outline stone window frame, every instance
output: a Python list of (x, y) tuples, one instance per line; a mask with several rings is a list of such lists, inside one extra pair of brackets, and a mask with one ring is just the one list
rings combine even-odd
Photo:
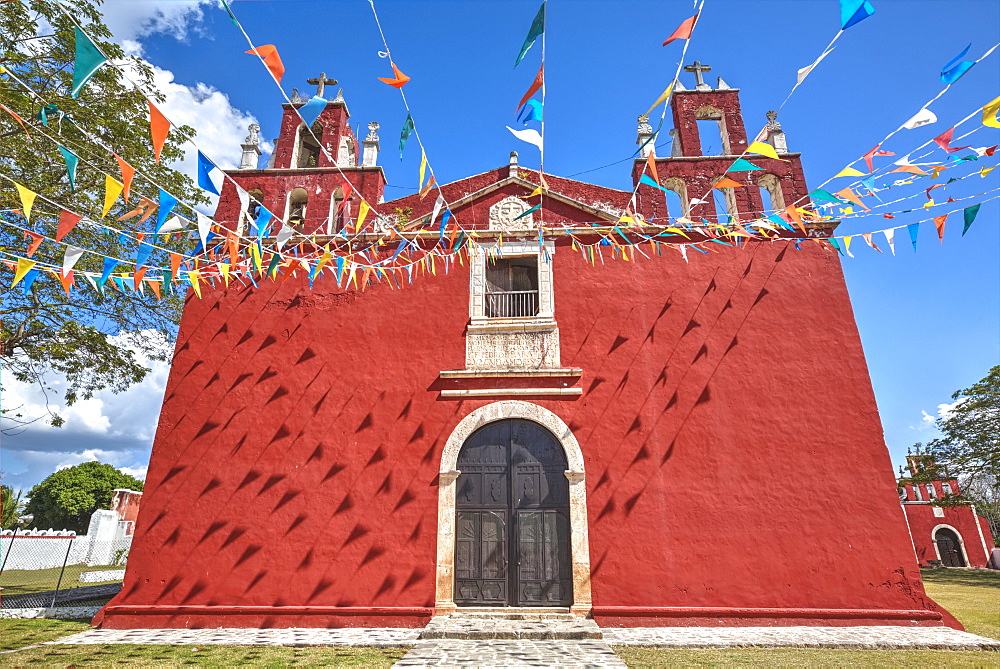
[(540, 252), (538, 242), (533, 240), (500, 241), (500, 251), (503, 258), (522, 257), (537, 257), (538, 277), (538, 312), (535, 316), (510, 318), (500, 317), (488, 317), (485, 310), (487, 285), (486, 276), (486, 264), (488, 260), (487, 247), (479, 246), (474, 249), (470, 263), (470, 296), (469, 305), (470, 329), (480, 329), (491, 330), (494, 326), (513, 325), (529, 325), (556, 328), (552, 267), (555, 251), (555, 243), (551, 240), (543, 240), (544, 254)]
[[(537, 404), (519, 400), (504, 400), (488, 404), (472, 411), (456, 425), (443, 448), (438, 477), (438, 523), (435, 592), (435, 615), (446, 615), (459, 609), (454, 601), (454, 564), (456, 537), (456, 482), (461, 473), (457, 468), (459, 454), (467, 439), (478, 429), (489, 423), (512, 418), (526, 419), (536, 423), (551, 432), (563, 448), (567, 459), (566, 476), (569, 482), (570, 520), (570, 541), (573, 588), (573, 603), (569, 610), (576, 615), (588, 616), (592, 608), (591, 571), (584, 456), (578, 441), (566, 423), (553, 412)], [(510, 607), (496, 607), (502, 610)]]

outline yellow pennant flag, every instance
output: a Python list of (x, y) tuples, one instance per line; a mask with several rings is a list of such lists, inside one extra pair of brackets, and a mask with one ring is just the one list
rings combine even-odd
[(124, 185), (113, 178), (109, 175), (106, 175), (105, 186), (106, 189), (104, 201), (104, 206), (101, 218), (105, 217), (118, 198), (124, 190)]
[(778, 155), (774, 147), (770, 144), (765, 142), (755, 141), (747, 148), (746, 153), (752, 153), (765, 156), (767, 157), (781, 160)]
[(366, 201), (362, 201), (359, 208), (357, 219), (355, 226), (355, 232), (357, 233), (362, 228), (365, 219), (370, 209), (369, 205)]
[(218, 267), (223, 278), (226, 286), (228, 287), (230, 280), (230, 265), (227, 263), (219, 263)]
[(419, 169), (419, 182), (418, 191), (422, 189), (425, 177), (425, 173), (427, 165), (427, 161), (425, 153), (422, 148), (422, 155), (420, 164)]
[(37, 195), (36, 193), (26, 188), (19, 184), (15, 183), (16, 188), (19, 194), (22, 206), (22, 210), (25, 218), (30, 220), (30, 215), (32, 207)]
[(256, 270), (260, 273), (262, 262), (261, 257), (260, 250), (257, 244), (252, 244), (250, 247), (252, 261)]
[(200, 272), (196, 271), (188, 271), (187, 273), (190, 282), (197, 296), (201, 299), (201, 290), (199, 280), (199, 276)]
[(18, 258), (17, 263), (14, 280), (10, 287), (15, 287), (35, 265), (37, 262), (23, 258)]
[(995, 169), (995, 165), (994, 167), (988, 167), (990, 168), (983, 167), (979, 172), (981, 176), (982, 177), (986, 177), (989, 173)]
[(837, 174), (833, 178), (850, 176), (852, 177), (859, 176), (865, 176), (865, 173), (851, 167), (846, 167)]
[(673, 81), (664, 91), (660, 96), (651, 106), (645, 115), (648, 116), (658, 105), (662, 103), (668, 99), (672, 91)]
[(1000, 111), (1000, 96), (999, 96), (983, 107), (982, 112), (982, 121), (983, 125), (996, 128), (1000, 128), (1000, 119), (998, 119), (998, 111)]

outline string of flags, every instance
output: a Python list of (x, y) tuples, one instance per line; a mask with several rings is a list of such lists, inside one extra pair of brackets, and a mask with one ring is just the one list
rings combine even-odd
[[(407, 113), (400, 139), (400, 157), (411, 134), (416, 137), (421, 151), (417, 190), (422, 199), (437, 185), (438, 192), (430, 216), (423, 216), (409, 233), (390, 227), (386, 233), (363, 232), (370, 213), (375, 221), (385, 221), (362, 197), (353, 225), (353, 237), (344, 232), (322, 246), (303, 240), (283, 250), (296, 234), (292, 226), (262, 207), (250, 223), (254, 237), (246, 237), (215, 222), (159, 187), (156, 199), (143, 198), (120, 220), (154, 221), (152, 235), (182, 232), (197, 236), (200, 244), (191, 255), (181, 254), (147, 241), (144, 233), (118, 230), (102, 222), (121, 198), (127, 204), (136, 170), (102, 143), (119, 164), (120, 180), (105, 173), (105, 197), (100, 218), (68, 210), (41, 196), (41, 201), (59, 210), (57, 219), (36, 210), (37, 193), (11, 179), (21, 204), (20, 210), (0, 213), (0, 221), (23, 232), (28, 245), (23, 256), (4, 248), (2, 264), (14, 272), (13, 284), (28, 290), (40, 273), (52, 273), (70, 294), (76, 276), (83, 276), (98, 292), (106, 285), (142, 292), (147, 287), (158, 297), (174, 283), (187, 283), (199, 297), (201, 283), (236, 280), (256, 284), (260, 279), (284, 280), (300, 271), (307, 274), (311, 283), (326, 271), (344, 285), (385, 281), (398, 288), (419, 272), (436, 272), (436, 263), (443, 262), (445, 271), (477, 253), (500, 254), (500, 242), (480, 243), (474, 230), (461, 229), (435, 177), (402, 89), (410, 80), (392, 59), (383, 33), (382, 37), (393, 76), (379, 79), (400, 90)], [(851, 216), (855, 205), (865, 213), (921, 195), (920, 191), (891, 202), (869, 203), (864, 198), (923, 177), (935, 180), (943, 170), (993, 154), (996, 147), (953, 146), (971, 133), (955, 138), (955, 129), (961, 122), (929, 141), (953, 158), (954, 165), (915, 163), (909, 153), (887, 171), (907, 174), (902, 181), (875, 187), (874, 159), (896, 155), (882, 148), (885, 139), (834, 177), (860, 177), (867, 195), (855, 184), (838, 190), (817, 188), (807, 195), (814, 205), (796, 206), (752, 222), (700, 223), (682, 217), (661, 223), (641, 220), (634, 212), (639, 183), (665, 191), (656, 172), (655, 151), (649, 151), (646, 167), (618, 225), (578, 229), (538, 225), (540, 244), (544, 235), (569, 234), (575, 248), (588, 249), (612, 247), (612, 254), (633, 261), (645, 242), (659, 256), (663, 245), (677, 247), (687, 261), (688, 248), (705, 254), (720, 246), (741, 246), (746, 239), (802, 241), (812, 239), (850, 257), (853, 238), (860, 236), (868, 246), (881, 253), (872, 235), (881, 234), (894, 255), (896, 232), (905, 228), (915, 251), (920, 224), (933, 223), (939, 242), (943, 242), (949, 215), (962, 211), (963, 236), (976, 219), (981, 205), (997, 196), (914, 223), (854, 235), (816, 236), (836, 206)], [(508, 128), (516, 137), (537, 146), (544, 157), (545, 34), (546, 2), (542, 2), (514, 63), (517, 67), (541, 37), (541, 62), (537, 75), (518, 105), (516, 122), (524, 128)], [(74, 245), (66, 239), (81, 224), (100, 228), (136, 245), (134, 258), (114, 258)], [(109, 61), (78, 23), (71, 95), (77, 98), (88, 82)], [(752, 156), (782, 160), (771, 145), (757, 140), (713, 183), (713, 189), (746, 187), (732, 177), (762, 171)], [(254, 46), (226, 2), (222, 2), (234, 24), (242, 30), (252, 48), (245, 53), (257, 55), (279, 87), (285, 70), (275, 45)], [(172, 124), (147, 94), (153, 160), (158, 163)], [(71, 191), (75, 190), (79, 166), (90, 164), (78, 148), (38, 131), (56, 144)], [(204, 191), (219, 195), (217, 177), (230, 178), (207, 155), (197, 149), (197, 183)], [(868, 0), (841, 0), (841, 33), (875, 13)], [(976, 60), (965, 60), (971, 44), (943, 67), (940, 77), (948, 88), (995, 49)], [(703, 0), (694, 15), (682, 21), (663, 46), (683, 39), (685, 52), (704, 6)], [(296, 109), (305, 126), (310, 129), (328, 101), (317, 95)], [(37, 117), (44, 128), (54, 119), (62, 134), (62, 123), (76, 125), (54, 105), (44, 103)], [(64, 246), (60, 265), (31, 259), (44, 242)], [(933, 191), (977, 174), (985, 178), (994, 165), (926, 188), (924, 209), (935, 205)], [(1000, 96), (979, 109), (983, 127), (999, 127)], [(928, 107), (943, 91), (899, 128), (914, 129), (939, 120)], [(674, 78), (651, 109), (668, 100), (684, 59), (682, 55)], [(6, 106), (0, 108), (28, 133), (23, 117)], [(90, 256), (100, 260), (102, 271), (80, 270)], [(243, 215), (249, 212), (249, 195), (237, 187)], [(194, 211), (193, 222), (174, 213), (179, 204)], [(543, 169), (538, 170), (539, 187), (528, 198), (547, 191)], [(52, 236), (39, 233), (39, 226), (55, 224)], [(543, 209), (540, 201), (518, 218)], [(832, 41), (809, 71), (832, 50)], [(345, 176), (345, 205), (352, 188)], [(868, 174), (852, 166), (864, 160)], [(584, 244), (587, 236), (598, 236), (598, 242)], [(266, 237), (275, 240), (272, 248), (263, 244)], [(122, 266), (133, 268), (131, 272), (114, 271)], [(972, 148), (976, 155), (956, 155)], [(541, 131), (526, 126), (538, 121)], [(168, 255), (156, 262), (156, 252)]]

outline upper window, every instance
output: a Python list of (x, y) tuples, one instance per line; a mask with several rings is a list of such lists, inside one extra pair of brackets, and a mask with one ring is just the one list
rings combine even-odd
[(485, 315), (490, 318), (532, 317), (539, 313), (539, 280), (537, 256), (498, 259), (492, 262), (487, 259), (486, 274), (486, 290)]

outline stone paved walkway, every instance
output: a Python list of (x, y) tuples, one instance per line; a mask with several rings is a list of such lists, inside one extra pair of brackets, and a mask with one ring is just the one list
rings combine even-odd
[(537, 667), (572, 667), (577, 668), (626, 667), (625, 663), (619, 658), (607, 643), (597, 640), (436, 640), (419, 641), (394, 667), (502, 667), (506, 668)]
[(299, 646), (370, 646), (403, 647), (415, 644), (421, 629), (395, 628), (336, 628), (234, 629), (219, 628), (215, 629), (141, 629), (123, 630), (101, 629), (87, 630), (49, 643), (68, 644), (154, 644), (177, 645), (236, 645)]
[(1000, 641), (943, 627), (864, 626), (844, 627), (790, 626), (786, 627), (675, 627), (653, 628), (602, 628), (603, 639), (611, 645), (668, 647), (677, 648), (767, 647), (878, 649), (1000, 650)]

